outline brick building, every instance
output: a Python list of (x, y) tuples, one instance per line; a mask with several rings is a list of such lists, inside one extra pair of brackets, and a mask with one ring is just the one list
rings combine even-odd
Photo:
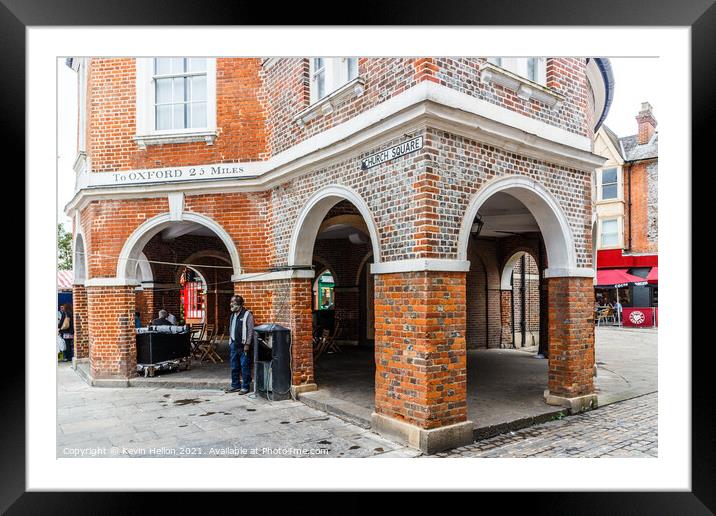
[(605, 163), (595, 171), (593, 186), (593, 198), (595, 202), (594, 238), (598, 270), (623, 270), (648, 281), (648, 285), (638, 285), (620, 289), (620, 300), (626, 307), (658, 307), (658, 138), (657, 123), (649, 103), (645, 101), (636, 116), (636, 134), (620, 137), (605, 125), (601, 126), (595, 136), (595, 153), (607, 158)]
[(79, 76), (79, 124), (76, 193), (65, 209), (74, 222), (76, 354), (89, 360), (91, 378), (127, 378), (135, 374), (136, 359), (132, 315), (138, 309), (144, 321), (161, 307), (179, 310), (178, 282), (188, 267), (201, 273), (206, 290), (206, 318), (222, 323), (232, 291), (243, 295), (259, 323), (278, 322), (292, 329), (292, 383), (295, 394), (317, 389), (312, 351), (316, 275), (329, 270), (334, 283), (335, 317), (341, 320), (342, 341), (374, 349), (376, 371), (373, 428), (429, 451), (470, 441), (472, 432), (466, 409), (466, 348), (523, 344), (512, 332), (537, 335), (542, 352), (549, 357), (547, 403), (586, 407), (593, 401), (592, 228), (591, 177), (604, 160), (593, 153), (593, 135), (607, 114), (613, 83), (607, 59), (559, 58), (83, 58), (68, 60)]

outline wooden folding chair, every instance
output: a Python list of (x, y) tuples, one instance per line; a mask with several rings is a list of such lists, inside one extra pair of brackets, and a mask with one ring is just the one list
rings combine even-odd
[(224, 332), (219, 333), (219, 331), (215, 331), (213, 338), (206, 344), (202, 346), (204, 350), (199, 361), (210, 360), (214, 363), (217, 363), (217, 360), (222, 363), (224, 362), (222, 358), (219, 355), (216, 350), (216, 346), (219, 342), (223, 342), (225, 336)]
[(334, 328), (333, 332), (329, 338), (327, 346), (327, 350), (330, 354), (330, 352), (342, 352), (341, 348), (338, 345), (335, 340), (339, 333), (340, 329), (340, 324), (337, 319), (334, 324)]
[(314, 351), (314, 360), (316, 360), (324, 353), (327, 348), (329, 344), (330, 335), (330, 331), (327, 329), (323, 329), (319, 338), (318, 338), (316, 347)]
[(214, 337), (215, 331), (215, 324), (205, 324), (204, 329), (202, 336), (198, 341), (196, 347), (196, 353), (193, 355), (200, 360), (204, 353), (206, 348)]
[(205, 323), (195, 323), (190, 326), (190, 337), (191, 351), (192, 357), (198, 353), (198, 344), (203, 338), (205, 327)]

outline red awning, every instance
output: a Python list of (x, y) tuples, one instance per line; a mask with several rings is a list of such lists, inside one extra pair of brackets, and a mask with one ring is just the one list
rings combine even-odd
[(57, 290), (72, 290), (74, 276), (72, 270), (57, 270)]
[(626, 286), (633, 284), (643, 285), (646, 284), (646, 279), (628, 273), (626, 269), (603, 269), (597, 271), (597, 287), (602, 288), (612, 288)]
[(646, 278), (647, 282), (650, 284), (658, 284), (658, 267), (653, 267), (648, 274)]

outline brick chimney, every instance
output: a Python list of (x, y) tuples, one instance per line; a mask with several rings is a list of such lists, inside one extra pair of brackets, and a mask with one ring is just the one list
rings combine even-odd
[(652, 113), (652, 106), (647, 102), (643, 102), (641, 105), (641, 109), (636, 118), (638, 125), (638, 135), (637, 140), (640, 145), (648, 143), (655, 132), (657, 122)]

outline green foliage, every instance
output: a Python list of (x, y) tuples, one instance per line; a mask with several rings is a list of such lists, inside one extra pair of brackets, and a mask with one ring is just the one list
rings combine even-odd
[(70, 270), (73, 268), (72, 259), (72, 234), (66, 230), (62, 224), (57, 224), (57, 251), (58, 269), (63, 270)]

